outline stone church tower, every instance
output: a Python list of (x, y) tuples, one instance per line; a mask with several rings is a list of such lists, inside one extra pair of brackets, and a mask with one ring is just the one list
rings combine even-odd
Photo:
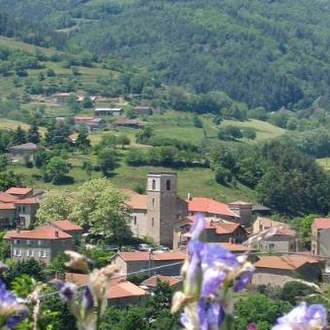
[(151, 173), (147, 175), (147, 198), (148, 202), (147, 209), (147, 224), (151, 238), (158, 244), (163, 244), (171, 248), (173, 247), (173, 228), (178, 216), (177, 197), (177, 178), (176, 173)]

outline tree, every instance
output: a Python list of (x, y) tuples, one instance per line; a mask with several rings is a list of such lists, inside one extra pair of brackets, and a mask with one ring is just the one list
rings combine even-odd
[(39, 128), (36, 120), (34, 120), (29, 129), (27, 135), (27, 141), (33, 143), (38, 144), (40, 141), (40, 137)]
[(13, 186), (17, 186), (18, 187), (23, 185), (21, 176), (16, 174), (12, 171), (0, 172), (0, 191), (4, 191), (8, 189)]
[(122, 149), (124, 149), (125, 146), (130, 145), (130, 140), (128, 136), (123, 134), (122, 134), (117, 137), (117, 144), (120, 144)]
[(116, 165), (116, 151), (112, 148), (108, 147), (103, 149), (98, 153), (98, 163), (102, 172), (105, 176), (109, 175), (109, 172), (113, 171), (115, 169)]
[(8, 266), (8, 270), (2, 275), (2, 277), (5, 283), (9, 286), (10, 286), (13, 281), (14, 280), (20, 276), (24, 274), (28, 275), (34, 278), (35, 280), (40, 281), (46, 281), (46, 277), (44, 271), (44, 266), (33, 258), (28, 259), (16, 261), (17, 260), (11, 260)]
[(58, 184), (62, 182), (65, 177), (65, 174), (69, 173), (70, 169), (70, 165), (68, 164), (66, 160), (59, 156), (53, 156), (49, 161), (43, 168), (42, 170), (44, 177), (44, 181), (47, 182), (51, 182), (54, 184)]
[(19, 125), (14, 132), (13, 138), (12, 141), (13, 146), (14, 145), (18, 145), (23, 144), (27, 142), (27, 139), (26, 132), (22, 129), (20, 125)]
[(271, 328), (275, 323), (277, 318), (288, 312), (292, 307), (288, 302), (279, 300), (273, 300), (262, 294), (249, 293), (249, 295), (245, 297), (238, 300), (235, 306), (235, 324), (237, 330), (246, 330), (249, 324), (254, 323), (256, 324), (259, 330), (267, 330)]
[(254, 140), (256, 137), (256, 133), (254, 129), (249, 127), (245, 127), (247, 128), (243, 128), (241, 129), (242, 137), (243, 137), (249, 140)]
[(91, 143), (89, 138), (88, 140), (88, 134), (87, 129), (80, 129), (75, 143), (75, 146), (79, 149), (85, 153), (87, 153), (89, 148), (91, 147)]
[(130, 210), (126, 203), (126, 196), (116, 189), (112, 185), (108, 180), (103, 178), (86, 181), (80, 188), (79, 191), (74, 194), (73, 206), (72, 211), (69, 216), (70, 219), (78, 223), (95, 234), (101, 234), (105, 237), (113, 237), (120, 244), (125, 237), (130, 234), (128, 226), (130, 219)]
[(53, 190), (46, 193), (45, 197), (41, 200), (40, 205), (37, 211), (36, 216), (38, 224), (46, 224), (52, 222), (50, 221), (68, 219), (68, 218), (72, 211), (73, 207), (73, 198), (67, 191), (63, 190)]

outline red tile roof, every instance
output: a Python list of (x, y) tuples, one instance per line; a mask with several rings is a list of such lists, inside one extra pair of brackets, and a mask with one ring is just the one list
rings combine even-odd
[(32, 230), (26, 230), (18, 232), (16, 230), (7, 232), (4, 237), (4, 238), (11, 239), (29, 239), (34, 240), (32, 239), (45, 240), (67, 239), (73, 238), (72, 237), (72, 236), (66, 233), (51, 226), (42, 226), (36, 228)]
[(21, 204), (28, 205), (35, 204), (39, 204), (39, 202), (37, 198), (30, 197), (32, 198), (25, 198), (17, 200), (16, 200), (12, 203), (17, 204)]
[(0, 210), (15, 210), (16, 208), (14, 204), (12, 203), (0, 203)]
[(168, 276), (159, 275), (155, 275), (147, 279), (140, 284), (140, 286), (144, 286), (153, 288), (157, 286), (158, 282), (157, 284), (158, 281), (168, 283), (169, 287), (174, 286), (183, 281), (179, 278), (178, 277)]
[(220, 246), (234, 253), (236, 252), (239, 253), (244, 253), (254, 251), (254, 249), (246, 246), (242, 244), (238, 244), (226, 242), (222, 242), (224, 243), (210, 243), (213, 244), (220, 244)]
[(253, 265), (257, 268), (267, 268), (271, 269), (290, 270), (296, 270), (308, 263), (315, 264), (319, 262), (311, 257), (290, 255), (291, 256), (263, 256), (259, 257), (259, 260)]
[(186, 254), (179, 252), (167, 252), (153, 253), (137, 251), (135, 252), (118, 252), (117, 255), (119, 255), (123, 260), (128, 261), (146, 261), (150, 260), (159, 261), (165, 261), (178, 260), (180, 261), (186, 259)]
[(134, 209), (143, 210), (147, 210), (147, 206), (148, 200), (147, 195), (141, 194), (139, 194), (131, 190), (127, 189), (123, 189), (122, 192), (126, 195), (128, 196), (127, 204), (130, 208)]
[(198, 212), (205, 213), (214, 214), (232, 217), (239, 218), (240, 216), (232, 211), (230, 209), (228, 205), (208, 198), (194, 197), (195, 198), (188, 199), (186, 200), (188, 204), (188, 208), (189, 212)]
[(240, 226), (239, 224), (231, 223), (219, 223), (215, 225), (216, 229), (216, 233), (220, 235), (223, 234), (231, 234), (235, 232)]
[(134, 284), (128, 281), (124, 281), (116, 283), (109, 285), (109, 286), (107, 294), (107, 298), (110, 299), (126, 298), (130, 297), (145, 296), (147, 295), (147, 292)]
[(118, 252), (117, 255), (121, 257), (123, 260), (128, 261), (145, 261), (149, 260), (150, 256), (149, 252)]
[(87, 284), (89, 280), (89, 275), (85, 274), (71, 273), (65, 273), (65, 281), (71, 282), (77, 284), (78, 286), (82, 286), (87, 285)]
[(56, 221), (52, 221), (50, 224), (64, 231), (79, 231), (83, 230), (83, 228), (77, 224), (68, 220), (58, 220)]
[(156, 261), (164, 261), (179, 260), (177, 261), (185, 260), (187, 257), (187, 255), (181, 252), (162, 252), (160, 253), (152, 253), (152, 259)]
[(312, 228), (319, 230), (320, 229), (326, 229), (330, 228), (330, 218), (315, 218), (313, 224), (312, 223)]
[(77, 121), (89, 121), (93, 119), (95, 117), (89, 116), (76, 116), (75, 119)]
[(22, 196), (26, 195), (32, 191), (34, 189), (30, 188), (24, 188), (16, 187), (12, 187), (5, 191), (5, 193), (6, 193), (14, 195), (18, 195)]
[(0, 192), (0, 202), (7, 203), (12, 203), (18, 199), (17, 197), (10, 194), (4, 192)]
[[(271, 228), (279, 227), (277, 231), (273, 236), (279, 235), (292, 236), (296, 236), (297, 234), (295, 230), (291, 229), (287, 223), (285, 223), (273, 220), (268, 218), (258, 217), (255, 222), (257, 222), (260, 227), (261, 224), (263, 230)], [(259, 231), (259, 228), (256, 230)]]

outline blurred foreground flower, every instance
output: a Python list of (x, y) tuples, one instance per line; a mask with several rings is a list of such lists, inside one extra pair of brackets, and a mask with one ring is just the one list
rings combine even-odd
[(277, 324), (271, 330), (318, 330), (327, 329), (327, 312), (324, 306), (319, 304), (314, 304), (309, 306), (304, 302), (303, 302), (287, 314), (277, 319)]
[(173, 298), (172, 311), (174, 313), (184, 306), (184, 312), (181, 318), (181, 322), (185, 329), (194, 330), (234, 329), (233, 315), (234, 309), (233, 293), (244, 289), (251, 279), (253, 274), (254, 268), (251, 263), (247, 261), (247, 254), (237, 257), (233, 254), (219, 245), (207, 243), (203, 242), (199, 239), (205, 227), (205, 220), (202, 216), (198, 216), (191, 230), (191, 239), (188, 245), (188, 258), (182, 268), (182, 274), (184, 278), (184, 287), (183, 292), (176, 292)]
[[(74, 283), (58, 281), (57, 286), (61, 297), (67, 304), (70, 311), (77, 319), (77, 328), (80, 330), (94, 330), (99, 328), (100, 321), (106, 307), (107, 301), (107, 297), (106, 295), (109, 281), (118, 270), (117, 266), (113, 265), (108, 265), (108, 266), (92, 271), (89, 275), (89, 283), (83, 290), (82, 295), (78, 292), (78, 288)], [(69, 251), (65, 253), (72, 258), (68, 264), (73, 268), (78, 268), (83, 271), (87, 271), (87, 259), (83, 256)]]
[(11, 291), (7, 290), (3, 282), (2, 283), (0, 279), (0, 329), (15, 329), (19, 323), (23, 321), (27, 317), (28, 313), (28, 309), (25, 305), (25, 301), (22, 299), (16, 297)]

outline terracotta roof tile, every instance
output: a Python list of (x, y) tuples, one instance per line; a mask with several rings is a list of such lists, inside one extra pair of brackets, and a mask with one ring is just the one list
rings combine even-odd
[(315, 218), (313, 224), (312, 223), (312, 228), (319, 230), (320, 229), (326, 229), (330, 228), (330, 218)]
[(174, 286), (183, 281), (179, 278), (178, 277), (168, 276), (159, 275), (155, 275), (147, 279), (140, 284), (140, 286), (145, 286), (153, 288), (157, 286), (157, 283), (158, 281), (168, 283), (169, 287)]
[(64, 231), (71, 231), (69, 230), (76, 231), (83, 230), (83, 228), (77, 224), (68, 220), (58, 220), (56, 221), (52, 221), (50, 224)]
[(16, 200), (12, 203), (17, 204), (23, 204), (28, 205), (35, 204), (39, 204), (39, 202), (37, 198), (30, 197), (32, 198), (25, 198), (17, 200)]
[(18, 232), (16, 230), (14, 231), (10, 231), (5, 234), (4, 238), (11, 239), (31, 239), (31, 240), (35, 239), (50, 240), (63, 239), (67, 239), (72, 238), (72, 236), (66, 233), (51, 226), (42, 226), (36, 228), (32, 230), (26, 230)]
[(94, 117), (90, 116), (75, 116), (75, 120), (78, 121), (88, 121), (93, 120)]
[(85, 274), (71, 273), (65, 273), (65, 281), (71, 282), (77, 284), (78, 286), (82, 286), (87, 285), (87, 284), (89, 280), (89, 275)]
[(14, 195), (18, 195), (22, 196), (26, 195), (32, 191), (34, 189), (30, 188), (24, 188), (16, 187), (13, 187), (9, 188), (9, 189), (5, 191), (5, 193)]
[(16, 206), (12, 203), (0, 203), (0, 210), (15, 210), (16, 208)]
[(0, 202), (7, 203), (12, 203), (18, 199), (17, 197), (10, 194), (4, 192), (0, 192)]
[(188, 208), (189, 212), (198, 212), (205, 213), (214, 214), (232, 217), (239, 218), (240, 216), (232, 211), (230, 209), (228, 205), (214, 200), (213, 199), (198, 197), (194, 197), (194, 198), (186, 200), (188, 204)]
[(219, 234), (231, 234), (235, 232), (240, 226), (239, 224), (231, 223), (219, 223), (215, 225), (216, 231), (216, 233)]
[(146, 261), (150, 260), (159, 261), (183, 260), (186, 258), (186, 255), (180, 252), (169, 252), (153, 253), (138, 251), (134, 252), (118, 252), (117, 255), (119, 255), (123, 260), (128, 261)]
[(220, 246), (234, 253), (244, 253), (254, 251), (254, 249), (246, 246), (242, 244), (238, 244), (226, 242), (222, 242), (224, 243), (210, 243), (213, 244), (220, 244)]
[(108, 299), (115, 299), (128, 297), (145, 296), (147, 295), (147, 292), (134, 284), (128, 281), (124, 281), (120, 282), (109, 285), (107, 296)]
[(149, 260), (150, 256), (149, 257), (149, 252), (142, 252), (138, 251), (140, 252), (118, 252), (117, 255), (119, 255), (123, 260), (128, 261), (145, 261)]
[(179, 252), (163, 252), (161, 253), (153, 253), (152, 255), (152, 259), (156, 261), (161, 261), (180, 260), (178, 261), (185, 260), (187, 257), (187, 255), (183, 253)]
[(130, 208), (135, 209), (143, 210), (147, 210), (147, 206), (148, 200), (147, 195), (141, 194), (139, 194), (131, 190), (127, 189), (123, 189), (122, 192), (126, 195), (128, 196), (127, 204)]
[(253, 265), (257, 268), (282, 269), (280, 270), (296, 270), (308, 263), (316, 264), (320, 261), (314, 259), (310, 257), (302, 256), (297, 256), (291, 255), (293, 256), (263, 256), (259, 257), (260, 259)]

